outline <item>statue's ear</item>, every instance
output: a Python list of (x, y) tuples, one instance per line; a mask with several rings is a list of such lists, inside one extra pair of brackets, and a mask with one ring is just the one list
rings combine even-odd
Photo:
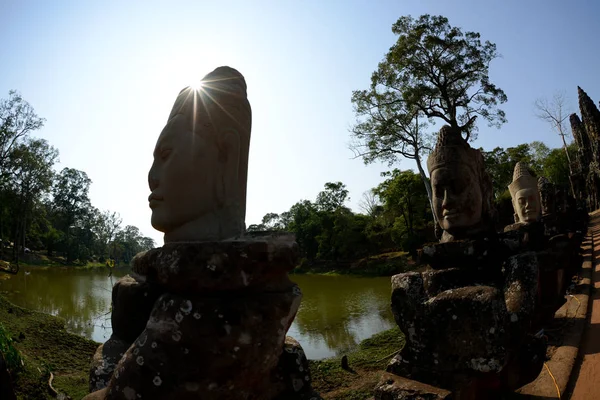
[(240, 147), (240, 142), (239, 133), (234, 128), (226, 128), (218, 132), (218, 151), (219, 173), (217, 185), (217, 200), (219, 205), (223, 206), (227, 206), (236, 201), (238, 195), (236, 192), (238, 187), (239, 173)]

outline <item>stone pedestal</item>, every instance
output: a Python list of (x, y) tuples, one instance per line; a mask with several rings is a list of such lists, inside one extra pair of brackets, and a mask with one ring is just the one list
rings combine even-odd
[[(546, 347), (544, 340), (530, 335), (538, 290), (538, 261), (535, 251), (512, 255), (511, 246), (496, 238), (483, 238), (479, 240), (464, 240), (425, 246), (421, 254), (422, 260), (427, 260), (432, 268), (422, 272), (411, 272), (397, 275), (392, 278), (392, 309), (397, 323), (406, 336), (406, 346), (388, 365), (388, 372), (407, 379), (393, 378), (394, 384), (387, 384), (382, 380), (376, 391), (376, 398), (387, 399), (418, 398), (462, 399), (491, 398), (491, 393), (515, 389), (534, 379), (541, 370)], [(413, 397), (421, 392), (430, 397)], [(427, 385), (435, 386), (435, 390), (429, 389)]]
[(137, 256), (133, 263), (133, 275), (120, 280), (113, 289), (113, 335), (95, 354), (90, 380), (91, 391), (101, 389), (87, 398), (126, 399), (274, 399), (283, 395), (292, 400), (312, 392), (307, 362), (299, 344), (285, 335), (293, 321), (301, 300), (301, 290), (287, 278), (287, 272), (296, 266), (297, 246), (292, 237), (283, 235), (218, 242), (190, 243), (172, 243)]

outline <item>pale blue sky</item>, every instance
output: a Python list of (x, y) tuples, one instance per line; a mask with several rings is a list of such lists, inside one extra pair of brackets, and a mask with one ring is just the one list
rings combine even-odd
[[(93, 182), (89, 196), (96, 207), (120, 212), (125, 224), (135, 225), (162, 245), (162, 234), (151, 228), (147, 180), (153, 148), (179, 90), (221, 65), (230, 65), (246, 76), (253, 117), (248, 189), (247, 224), (257, 223), (266, 212), (283, 212), (300, 199), (314, 200), (326, 181), (342, 181), (348, 186), (351, 198), (350, 206), (355, 210), (363, 192), (380, 183), (379, 173), (388, 169), (386, 165), (365, 166), (348, 150), (349, 128), (354, 121), (350, 98), (352, 90), (367, 88), (371, 74), (395, 40), (390, 27), (401, 15), (441, 14), (449, 18), (450, 24), (481, 33), (483, 39), (495, 42), (502, 57), (491, 64), (490, 79), (505, 91), (509, 100), (504, 106), (509, 122), (499, 130), (480, 124), (479, 140), (473, 145), (487, 149), (541, 140), (551, 147), (559, 147), (559, 138), (534, 117), (532, 104), (538, 96), (550, 96), (555, 90), (566, 90), (571, 108), (575, 110), (578, 84), (597, 102), (600, 98), (600, 54), (597, 41), (600, 36), (600, 6), (595, 0), (461, 1), (406, 0), (388, 1), (256, 1), (54, 1), (0, 0), (0, 38), (3, 46), (0, 67), (0, 97), (5, 99), (10, 89), (17, 89), (48, 122), (35, 135), (46, 139), (60, 151), (59, 169), (70, 167), (86, 171)], [(404, 160), (398, 167), (413, 168), (413, 163)]]

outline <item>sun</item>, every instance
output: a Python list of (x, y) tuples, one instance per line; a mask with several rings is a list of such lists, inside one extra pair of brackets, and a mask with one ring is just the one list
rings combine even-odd
[(189, 84), (188, 86), (192, 89), (197, 91), (201, 89), (202, 89), (203, 85), (204, 85), (203, 82), (198, 80), (199, 81), (194, 81)]

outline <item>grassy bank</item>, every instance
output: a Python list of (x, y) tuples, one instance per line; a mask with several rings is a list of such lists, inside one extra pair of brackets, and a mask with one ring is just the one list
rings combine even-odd
[(348, 363), (350, 371), (341, 368), (341, 356), (317, 361), (310, 360), (309, 364), (313, 382), (313, 387), (324, 399), (341, 400), (364, 400), (372, 398), (374, 388), (379, 381), (383, 372), (392, 356), (404, 346), (404, 336), (398, 328), (394, 328), (375, 335), (361, 342), (357, 348), (347, 353)]
[[(99, 268), (108, 268), (106, 262), (91, 261), (83, 262), (76, 260), (72, 262), (67, 262), (65, 257), (59, 256), (48, 256), (40, 252), (30, 252), (19, 257), (19, 266), (22, 267), (48, 268), (53, 267), (58, 267), (82, 269)], [(10, 255), (4, 254), (0, 259), (0, 268), (8, 269), (9, 265), (9, 261), (1, 261), (3, 259), (10, 259)], [(129, 264), (121, 263), (115, 266), (115, 268), (120, 268), (129, 267)]]
[[(98, 344), (92, 341), (67, 332), (62, 319), (16, 306), (0, 296), (0, 348), (7, 342), (18, 351), (18, 356), (23, 360), (20, 368), (12, 375), (16, 393), (19, 400), (55, 399), (48, 384), (51, 371), (54, 375), (53, 388), (73, 399), (81, 399), (88, 391), (88, 378), (89, 364)], [(345, 353), (348, 359), (350, 371), (341, 368), (341, 356), (322, 360), (309, 361), (314, 387), (325, 399), (364, 400), (371, 398), (373, 389), (378, 382), (389, 360), (404, 344), (404, 338), (398, 327), (381, 333), (363, 341), (355, 348)], [(4, 347), (5, 358), (18, 359), (12, 352), (9, 358)], [(6, 336), (13, 338), (7, 341)]]
[(336, 275), (373, 276), (390, 276), (410, 270), (416, 267), (415, 263), (406, 252), (391, 252), (367, 257), (362, 259), (350, 262), (317, 261), (310, 263), (304, 260), (299, 266), (292, 271), (292, 274), (313, 274)]
[(88, 378), (89, 364), (98, 344), (90, 340), (67, 332), (64, 328), (64, 321), (60, 318), (21, 308), (9, 302), (0, 295), (0, 320), (5, 332), (11, 338), (10, 343), (18, 352), (23, 361), (20, 369), (14, 373), (13, 380), (18, 398), (24, 400), (55, 399), (48, 384), (51, 371), (55, 377), (51, 385), (60, 393), (64, 393), (73, 399), (81, 399), (88, 391)]

